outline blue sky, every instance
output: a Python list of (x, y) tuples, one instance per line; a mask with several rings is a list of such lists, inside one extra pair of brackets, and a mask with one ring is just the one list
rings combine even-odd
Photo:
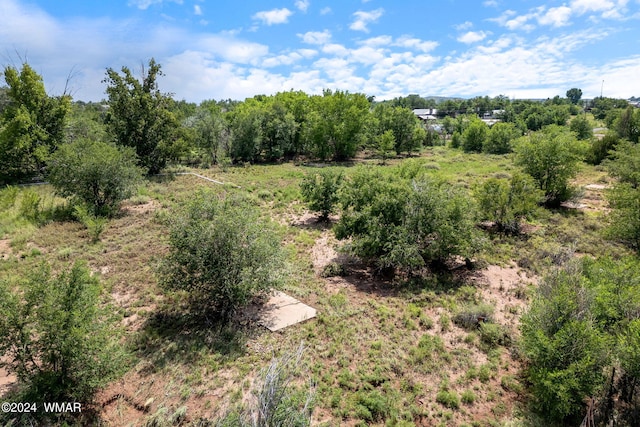
[(96, 101), (105, 98), (105, 69), (126, 66), (137, 72), (153, 56), (166, 74), (159, 81), (161, 91), (172, 93), (175, 98), (195, 102), (207, 99), (238, 99), (293, 89), (315, 94), (328, 87), (373, 95), (380, 100), (411, 94), (467, 97), (504, 95), (514, 98), (546, 98), (564, 94), (571, 86), (583, 89), (583, 97), (607, 96), (620, 97), (640, 96), (640, 0), (477, 0), (323, 0), (23, 0), (0, 0), (0, 62), (4, 65), (19, 65), (24, 58), (43, 76), (49, 93), (61, 94), (69, 77), (68, 87), (75, 99)]

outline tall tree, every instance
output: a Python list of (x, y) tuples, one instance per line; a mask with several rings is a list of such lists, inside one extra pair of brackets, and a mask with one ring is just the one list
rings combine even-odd
[(159, 172), (166, 164), (168, 160), (179, 156), (181, 149), (181, 145), (178, 120), (170, 110), (171, 102), (171, 96), (161, 93), (158, 88), (157, 78), (162, 75), (161, 66), (151, 59), (148, 68), (142, 70), (142, 81), (137, 80), (126, 66), (121, 68), (122, 75), (111, 68), (107, 69), (107, 76), (103, 82), (108, 84), (106, 91), (109, 98), (109, 108), (105, 120), (108, 128), (118, 145), (128, 146), (135, 148), (138, 159), (139, 165), (151, 174)]
[(71, 108), (70, 96), (49, 97), (46, 93), (42, 77), (35, 72), (28, 64), (24, 63), (20, 71), (13, 67), (6, 67), (4, 71), (4, 77), (8, 87), (7, 95), (8, 103), (4, 108), (0, 117), (0, 184), (14, 182), (26, 179), (41, 173), (49, 156), (63, 140), (66, 118)]
[(580, 100), (582, 96), (582, 90), (578, 88), (571, 88), (566, 92), (566, 96), (570, 101), (573, 104), (577, 104)]

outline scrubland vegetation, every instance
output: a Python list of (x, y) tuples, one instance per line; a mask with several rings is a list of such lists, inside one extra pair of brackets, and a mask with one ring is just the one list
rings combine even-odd
[[(0, 92), (0, 400), (10, 402), (80, 401), (82, 413), (0, 413), (1, 425), (291, 426), (320, 425), (538, 426), (579, 425), (585, 419), (597, 425), (635, 426), (640, 422), (640, 263), (640, 194), (638, 188), (640, 111), (619, 100), (600, 98), (581, 104), (579, 88), (543, 102), (510, 100), (504, 97), (444, 101), (437, 105), (414, 95), (380, 103), (364, 95), (329, 91), (313, 96), (294, 91), (239, 101), (177, 102), (156, 87), (161, 67), (152, 60), (140, 82), (127, 69), (106, 71), (107, 101), (97, 104), (46, 95), (41, 78), (28, 66), (4, 69), (6, 86)], [(272, 334), (257, 323), (255, 315), (273, 288), (282, 290), (317, 309), (318, 317)], [(420, 122), (411, 108), (437, 108), (430, 122)], [(490, 127), (479, 118), (486, 115), (500, 121)]]

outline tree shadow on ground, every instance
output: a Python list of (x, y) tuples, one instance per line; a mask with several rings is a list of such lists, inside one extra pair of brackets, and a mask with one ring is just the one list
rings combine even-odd
[(133, 352), (141, 359), (147, 362), (141, 373), (148, 374), (156, 372), (169, 365), (177, 363), (187, 365), (201, 359), (204, 354), (215, 354), (225, 360), (234, 360), (244, 355), (247, 340), (260, 331), (253, 325), (242, 324), (233, 320), (225, 322), (219, 319), (212, 318), (203, 312), (194, 310), (182, 310), (168, 307), (156, 311), (143, 325), (131, 344)]
[[(443, 263), (430, 265), (410, 274), (401, 272), (388, 268), (379, 268), (374, 265), (343, 254), (340, 254), (329, 263), (335, 263), (341, 265), (343, 273), (332, 277), (339, 277), (359, 291), (383, 297), (394, 297), (398, 296), (411, 298), (425, 290), (431, 291), (437, 294), (450, 292), (469, 284), (477, 273), (477, 266), (462, 264)], [(325, 278), (330, 280), (331, 276)]]

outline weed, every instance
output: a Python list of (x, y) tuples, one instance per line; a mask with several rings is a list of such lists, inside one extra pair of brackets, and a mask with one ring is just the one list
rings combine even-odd
[(476, 398), (475, 394), (473, 391), (469, 390), (465, 390), (461, 395), (461, 401), (467, 405), (471, 405), (475, 402)]
[(488, 304), (484, 303), (482, 304), (478, 304), (468, 305), (462, 308), (453, 318), (454, 323), (459, 326), (466, 329), (475, 329), (482, 326), (485, 322), (491, 322), (493, 317), (494, 307)]
[(460, 405), (460, 399), (456, 392), (442, 390), (437, 393), (436, 397), (436, 401), (446, 407), (453, 409), (458, 409)]

